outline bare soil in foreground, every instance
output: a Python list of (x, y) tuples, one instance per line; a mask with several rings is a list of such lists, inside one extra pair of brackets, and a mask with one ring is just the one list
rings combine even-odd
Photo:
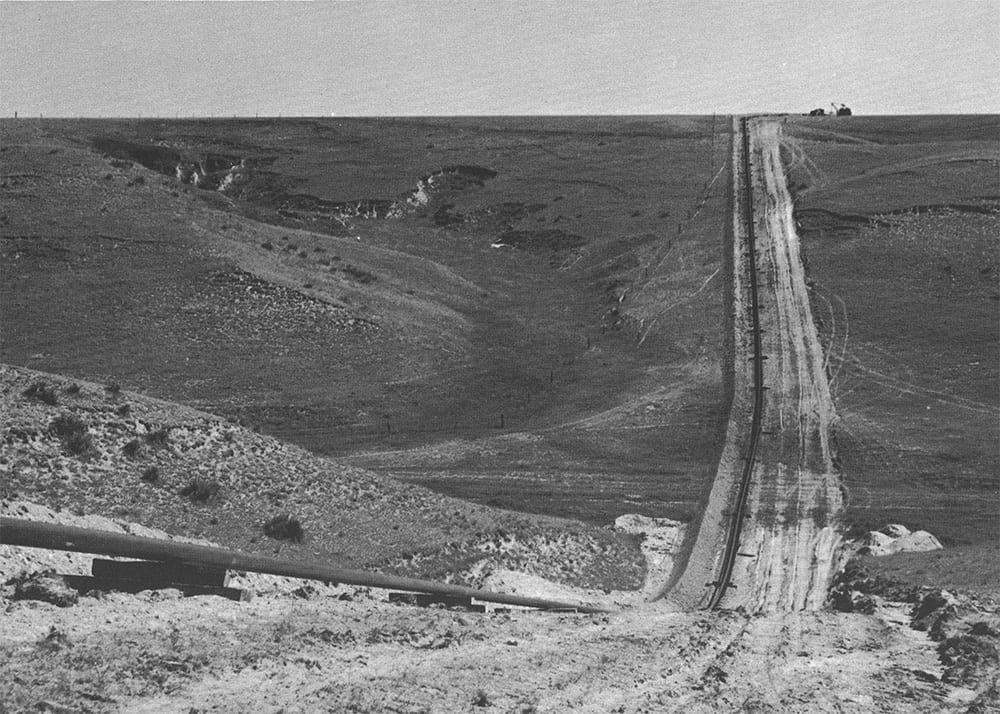
[[(177, 591), (91, 595), (66, 608), (33, 600), (13, 600), (11, 585), (3, 589), (4, 616), (0, 621), (0, 693), (5, 711), (92, 712), (479, 712), (670, 712), (674, 711), (885, 712), (993, 711), (1000, 701), (996, 686), (997, 600), (951, 595), (876, 576), (877, 571), (854, 569), (841, 584), (840, 610), (768, 613), (751, 616), (741, 612), (674, 612), (660, 604), (636, 605), (609, 615), (418, 608), (387, 603), (382, 592), (263, 576), (238, 576), (236, 583), (257, 589), (257, 598), (240, 603), (213, 597), (182, 598)], [(83, 572), (89, 557), (0, 547), (0, 576), (55, 567), (62, 572)], [(109, 521), (7, 502), (2, 511), (94, 527), (122, 528)], [(511, 572), (503, 584), (534, 594), (594, 597), (589, 593)]]

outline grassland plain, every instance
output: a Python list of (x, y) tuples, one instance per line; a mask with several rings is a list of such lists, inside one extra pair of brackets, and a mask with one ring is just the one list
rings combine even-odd
[(626, 511), (686, 519), (695, 513), (715, 464), (726, 409), (721, 373), (723, 322), (720, 230), (726, 211), (726, 124), (710, 117), (659, 119), (508, 119), (143, 121), (5, 121), (0, 126), (3, 147), (2, 308), (5, 319), (3, 362), (106, 382), (232, 417), (306, 448), (478, 502), (605, 523)]
[(797, 119), (787, 122), (785, 155), (813, 291), (813, 311), (821, 325), (839, 417), (838, 445), (848, 496), (847, 519), (860, 530), (895, 521), (936, 533), (948, 547), (1000, 542), (1000, 454), (997, 425), (1000, 414), (1000, 262), (1000, 118), (991, 115), (957, 117), (857, 117), (845, 120)]

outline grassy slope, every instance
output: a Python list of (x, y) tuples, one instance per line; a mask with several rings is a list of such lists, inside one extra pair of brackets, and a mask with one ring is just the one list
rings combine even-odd
[(999, 120), (995, 117), (876, 117), (796, 121), (787, 128), (798, 144), (785, 155), (793, 167), (790, 182), (797, 195), (796, 214), (804, 239), (810, 276), (814, 281), (814, 313), (819, 317), (830, 354), (830, 370), (840, 415), (839, 450), (849, 494), (848, 518), (856, 527), (869, 528), (895, 521), (930, 530), (948, 544), (996, 542), (1000, 539), (997, 492), (999, 467), (997, 422), (1000, 411), (1000, 294), (997, 290), (1000, 225)]
[[(635, 544), (622, 535), (570, 521), (499, 511), (452, 499), (312, 454), (202, 412), (126, 392), (109, 392), (104, 386), (0, 365), (0, 401), (3, 419), (0, 434), (0, 497), (24, 499), (80, 513), (114, 516), (177, 534), (204, 537), (230, 548), (291, 558), (315, 558), (336, 566), (374, 568), (427, 577), (464, 579), (471, 566), (512, 568), (592, 587), (629, 589), (641, 585), (642, 559)], [(68, 414), (83, 422), (93, 448), (75, 452), (51, 429), (54, 421)], [(262, 525), (279, 514), (294, 515), (302, 524), (306, 538), (300, 543), (266, 537)], [(180, 492), (195, 481), (216, 486), (204, 499), (191, 499)], [(50, 404), (24, 392), (38, 382), (50, 389)]]
[[(710, 120), (681, 118), (644, 121), (597, 119), (526, 119), (180, 122), (2, 122), (5, 213), (0, 308), (5, 316), (2, 360), (49, 371), (103, 380), (245, 420), (313, 451), (342, 456), (363, 452), (356, 462), (486, 503), (605, 522), (625, 511), (685, 517), (692, 513), (716, 458), (720, 421), (721, 277), (717, 274), (725, 179), (705, 188), (726, 157), (721, 133), (713, 142)], [(440, 165), (482, 165), (499, 172), (493, 181), (444, 196), (454, 212), (480, 219), (445, 228), (419, 212), (398, 220), (350, 220), (348, 226), (282, 220), (267, 206), (233, 201), (95, 151), (93, 139), (99, 136), (190, 151), (277, 157), (267, 170), (290, 191), (329, 200), (395, 197)], [(507, 228), (523, 231), (563, 230), (584, 242), (573, 250), (546, 250), (544, 235), (534, 250), (489, 247)], [(542, 204), (509, 220), (483, 217), (503, 204)], [(346, 267), (376, 276), (362, 283)]]

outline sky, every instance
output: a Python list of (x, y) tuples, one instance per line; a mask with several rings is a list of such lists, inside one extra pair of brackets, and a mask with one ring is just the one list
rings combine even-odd
[(863, 114), (999, 113), (1000, 101), (1000, 0), (529, 0), (281, 2), (15, 2), (0, 1), (0, 116), (164, 116), (311, 116), (691, 114), (803, 111), (841, 101)]

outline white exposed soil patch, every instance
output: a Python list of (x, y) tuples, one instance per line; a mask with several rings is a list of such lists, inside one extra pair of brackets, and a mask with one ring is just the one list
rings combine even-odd
[(860, 555), (884, 556), (902, 552), (924, 552), (944, 548), (939, 540), (932, 534), (923, 530), (912, 531), (900, 524), (888, 524), (879, 531), (871, 531), (854, 544), (853, 550)]
[(642, 593), (647, 598), (653, 598), (663, 590), (673, 571), (676, 557), (683, 541), (687, 526), (681, 522), (663, 518), (654, 518), (636, 514), (625, 514), (615, 520), (615, 529), (641, 538), (640, 546), (646, 559), (647, 569), (646, 581)]

